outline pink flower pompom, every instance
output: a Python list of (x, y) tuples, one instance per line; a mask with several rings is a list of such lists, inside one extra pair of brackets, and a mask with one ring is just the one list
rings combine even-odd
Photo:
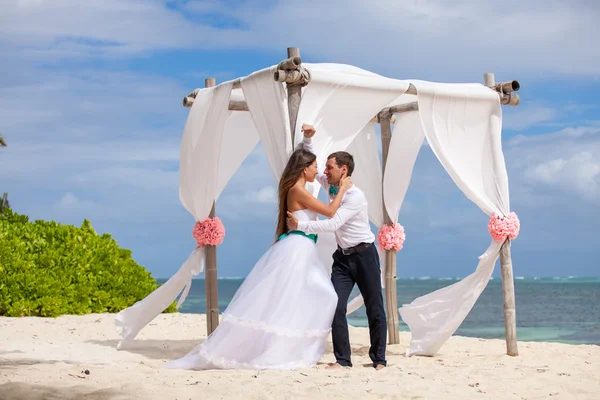
[(222, 222), (219, 218), (216, 217), (212, 218), (208, 218), (201, 222), (197, 221), (193, 230), (192, 235), (199, 247), (203, 247), (207, 245), (216, 246), (220, 245), (222, 243), (225, 233), (225, 229)]
[(508, 215), (503, 218), (493, 212), (488, 225), (488, 230), (493, 239), (498, 242), (504, 242), (507, 238), (511, 239), (515, 239), (518, 235), (520, 230), (520, 222), (517, 216), (514, 212), (510, 212)]
[(397, 223), (392, 224), (394, 225), (384, 225), (379, 231), (377, 236), (377, 240), (381, 248), (385, 250), (390, 250), (395, 249), (397, 253), (403, 248), (403, 244), (406, 238), (406, 235), (403, 226)]

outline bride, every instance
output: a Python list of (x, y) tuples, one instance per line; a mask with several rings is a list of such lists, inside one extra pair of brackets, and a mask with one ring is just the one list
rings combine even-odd
[(293, 369), (313, 366), (320, 360), (324, 353), (338, 299), (326, 269), (319, 259), (316, 246), (317, 235), (296, 231), (288, 231), (286, 224), (287, 212), (292, 212), (300, 220), (315, 220), (319, 214), (332, 218), (340, 205), (345, 192), (352, 184), (349, 177), (343, 177), (338, 194), (329, 205), (324, 204), (305, 189), (306, 182), (314, 182), (317, 172), (316, 155), (301, 148), (293, 152), (283, 172), (279, 185), (279, 207), (276, 234), (277, 240), (259, 260), (236, 293), (228, 306), (222, 314), (220, 324), (208, 338), (182, 358), (168, 362), (166, 368), (183, 369)]

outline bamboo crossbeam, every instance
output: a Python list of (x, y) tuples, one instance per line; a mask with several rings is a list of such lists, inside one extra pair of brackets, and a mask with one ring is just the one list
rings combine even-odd
[[(288, 109), (292, 114), (296, 115), (298, 110), (296, 109), (299, 105), (300, 87), (306, 85), (306, 76), (302, 73), (301, 64), (302, 61), (296, 48), (288, 48), (288, 59), (279, 63), (277, 69), (274, 73), (274, 81), (285, 82), (288, 86), (288, 95), (293, 101), (291, 110), (288, 104)], [(501, 105), (517, 106), (520, 102), (519, 94), (513, 93), (520, 89), (520, 85), (518, 81), (514, 80), (505, 82), (496, 83), (492, 73), (490, 81), (489, 74), (484, 74), (484, 85), (497, 92), (500, 98)], [(370, 122), (378, 122), (389, 114), (393, 125), (396, 117), (392, 114), (413, 111), (418, 111), (418, 101), (394, 106), (384, 109), (370, 120)], [(229, 105), (229, 110), (236, 111), (248, 111), (247, 104), (243, 101), (231, 101)], [(188, 108), (192, 106), (195, 98), (201, 89), (196, 89), (183, 99), (183, 105)], [(416, 95), (418, 90), (411, 82), (405, 94)], [(233, 89), (237, 89), (241, 88), (241, 78), (233, 81)]]
[(512, 106), (516, 106), (520, 103), (520, 99), (517, 93), (504, 93), (506, 94), (499, 93), (499, 94), (501, 98), (501, 104), (506, 105)]
[[(370, 122), (379, 122), (382, 115), (388, 112), (392, 114), (419, 110), (418, 102), (412, 102), (390, 107), (383, 110), (371, 119)], [(507, 105), (515, 106), (519, 104), (519, 97), (516, 93), (501, 94), (501, 103)], [(246, 101), (230, 101), (228, 109), (232, 111), (249, 111)], [(184, 106), (190, 108), (195, 100), (190, 97), (186, 97), (184, 100)], [(392, 125), (396, 119), (392, 116)]]
[[(520, 99), (517, 93), (499, 93), (501, 104), (505, 105), (516, 106), (520, 103)], [(396, 107), (394, 113), (399, 112), (414, 111), (418, 110), (418, 102), (412, 102), (397, 106)], [(245, 104), (245, 102), (236, 101), (238, 102), (231, 101), (230, 106), (229, 110), (244, 111), (248, 111), (247, 107), (243, 107), (239, 106), (241, 103)], [(194, 96), (193, 98), (191, 94), (183, 98), (183, 106), (187, 108), (191, 107), (194, 101)], [(232, 105), (231, 103), (236, 103), (237, 105)]]
[(247, 104), (245, 101), (230, 101), (228, 109), (232, 111), (249, 111)]
[[(294, 55), (296, 56), (292, 56), (285, 60), (279, 63), (277, 69), (279, 70), (283, 70), (287, 71), (294, 70), (298, 69), (302, 62), (301, 57), (298, 55)], [(288, 52), (289, 54), (289, 50), (288, 48)], [(298, 48), (293, 48), (296, 49)]]
[[(499, 92), (500, 101), (502, 105), (517, 106), (520, 102), (520, 98), (514, 91), (519, 90), (520, 86), (517, 81), (511, 81), (494, 85), (490, 88)], [(289, 76), (292, 82), (297, 80), (300, 75), (300, 71), (281, 71), (275, 71), (275, 80), (285, 79), (286, 83)], [(397, 113), (418, 110), (418, 102), (412, 102), (391, 107), (392, 113)], [(240, 111), (249, 111), (244, 101), (230, 101), (229, 110)], [(202, 89), (196, 89), (183, 99), (183, 106), (187, 108), (191, 107), (197, 94)], [(406, 94), (416, 95), (417, 91), (414, 85), (410, 84)], [(240, 79), (233, 82), (233, 89), (241, 88)], [(377, 116), (370, 122), (376, 122)]]
[(511, 81), (498, 83), (494, 85), (493, 86), (494, 89), (499, 92), (504, 93), (510, 93), (518, 91), (520, 89), (520, 85), (518, 81), (514, 80)]
[[(228, 109), (231, 111), (249, 111), (246, 101), (230, 101)], [(390, 108), (390, 110), (396, 110), (392, 112), (403, 112), (407, 111), (418, 110), (418, 104), (415, 102), (396, 106)], [(379, 116), (374, 116), (369, 122), (379, 122)], [(390, 122), (394, 123), (396, 121), (393, 115)]]

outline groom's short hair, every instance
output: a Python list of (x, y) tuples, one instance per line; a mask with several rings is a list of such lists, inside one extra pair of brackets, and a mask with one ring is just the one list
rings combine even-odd
[(335, 159), (336, 165), (341, 168), (342, 166), (346, 166), (348, 170), (348, 176), (351, 176), (354, 170), (354, 160), (352, 155), (347, 152), (343, 151), (339, 151), (333, 153), (328, 156), (328, 160)]

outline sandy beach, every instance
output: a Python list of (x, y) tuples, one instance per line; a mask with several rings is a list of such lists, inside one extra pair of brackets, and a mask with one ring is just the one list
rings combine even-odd
[(325, 364), (334, 360), (330, 346), (320, 365), (309, 369), (293, 371), (177, 371), (163, 368), (166, 361), (181, 356), (206, 337), (205, 315), (177, 314), (161, 315), (141, 332), (132, 349), (116, 351), (118, 336), (113, 323), (114, 315), (65, 316), (54, 319), (32, 318), (0, 318), (0, 400), (91, 399), (119, 400), (124, 399), (164, 400), (171, 399), (367, 399), (598, 399), (600, 395), (600, 346), (519, 342), (519, 357), (506, 357), (504, 341), (452, 337), (436, 357), (404, 357), (410, 334), (401, 333), (401, 344), (388, 346), (388, 367), (381, 371), (365, 366), (368, 362), (368, 330), (364, 328), (351, 328), (354, 368), (339, 370), (326, 370)]

